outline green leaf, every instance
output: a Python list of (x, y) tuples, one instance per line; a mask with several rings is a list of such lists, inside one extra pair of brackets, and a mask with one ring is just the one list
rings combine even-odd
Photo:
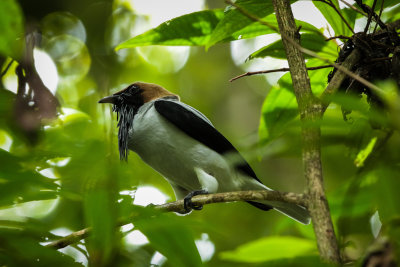
[[(183, 46), (198, 46), (207, 45), (214, 31), (218, 24), (224, 17), (224, 12), (218, 9), (197, 12), (181, 16), (161, 24), (155, 28), (132, 38), (118, 45), (116, 50), (141, 46), (156, 45)], [(249, 21), (251, 23), (244, 27), (239, 27), (237, 31), (232, 31), (216, 42), (227, 42), (235, 40), (250, 38), (266, 34), (276, 33), (276, 31), (258, 22)], [(298, 26), (301, 26), (301, 32), (312, 32), (321, 34), (319, 30), (312, 25), (308, 23), (300, 21), (296, 21)], [(262, 20), (278, 28), (275, 15), (271, 14)]]
[(17, 59), (20, 55), (22, 47), (22, 40), (24, 40), (23, 27), (23, 17), (21, 9), (16, 0), (1, 0), (0, 3), (0, 54), (5, 56), (9, 56)]
[(315, 241), (301, 238), (285, 236), (268, 236), (240, 246), (233, 251), (227, 251), (220, 253), (220, 258), (224, 260), (249, 263), (256, 263), (295, 257), (302, 256), (313, 255), (317, 253)]
[(377, 140), (377, 137), (373, 137), (364, 149), (360, 150), (356, 157), (356, 158), (354, 161), (355, 166), (358, 167), (358, 168), (363, 166), (365, 161), (371, 153), (372, 152)]
[[(219, 22), (217, 26), (213, 32), (206, 46), (207, 49), (217, 43), (232, 36), (235, 33), (253, 23), (254, 21), (241, 13), (238, 9), (232, 7), (227, 10), (223, 19)], [(265, 17), (273, 12), (273, 6), (272, 1), (258, 0), (239, 0), (234, 3), (239, 6), (244, 10), (259, 18)]]
[[(267, 34), (278, 33), (278, 32), (264, 25), (259, 22), (255, 22), (234, 33), (226, 39), (220, 41), (220, 42), (227, 41), (242, 39), (250, 38), (258, 36)], [(296, 20), (297, 27), (301, 27), (300, 32), (315, 33), (323, 37), (321, 31), (311, 24), (300, 20)], [(275, 14), (272, 14), (262, 19), (266, 22), (278, 29), (278, 26)]]
[[(333, 8), (327, 4), (322, 2), (313, 1), (313, 3), (319, 10), (331, 26), (335, 32), (335, 35), (339, 35), (352, 36), (352, 32), (347, 26), (343, 20)], [(352, 29), (354, 29), (355, 18), (356, 16), (356, 12), (352, 11), (347, 12), (340, 9), (339, 6), (338, 0), (332, 0), (332, 2), (336, 7), (336, 9), (340, 11), (342, 15), (346, 20), (349, 24)]]
[[(286, 59), (286, 55), (284, 47), (282, 42), (283, 41), (279, 40), (266, 46), (252, 53), (249, 57), (250, 60), (254, 58), (263, 58), (268, 56), (282, 59)], [(314, 34), (306, 33), (301, 35), (301, 46), (315, 52), (320, 52), (324, 46), (328, 45), (324, 37), (320, 35)], [(309, 58), (308, 54), (304, 54), (305, 58)]]
[(120, 44), (116, 48), (116, 50), (133, 47), (151, 45), (175, 45), (185, 46), (204, 45), (208, 43), (212, 32), (220, 20), (223, 16), (223, 11), (219, 9), (208, 10), (192, 13), (175, 18), (161, 24), (157, 27), (130, 39)]
[(297, 102), (294, 94), (292, 90), (291, 83), (290, 73), (287, 73), (280, 79), (277, 86), (272, 87), (267, 96), (263, 104), (262, 108), (262, 112), (259, 130), (259, 136), (261, 141), (264, 142), (268, 141), (280, 135), (284, 130), (288, 123), (298, 115)]
[(51, 266), (64, 267), (84, 266), (81, 264), (76, 262), (71, 257), (52, 248), (48, 248), (40, 244), (35, 236), (32, 236), (32, 232), (28, 231), (23, 231), (14, 229), (0, 228), (0, 234), (1, 238), (0, 247), (0, 262), (5, 266)]
[(193, 235), (188, 225), (183, 222), (181, 217), (177, 217), (176, 215), (168, 214), (160, 214), (162, 215), (148, 217), (135, 220), (134, 225), (149, 239), (150, 243), (153, 247), (167, 258), (169, 262), (169, 266), (183, 267), (190, 266), (202, 266), (201, 258), (195, 244)]
[(399, 19), (400, 19), (400, 5), (398, 5), (388, 10), (385, 10), (382, 14), (382, 18), (386, 23), (393, 22)]
[[(290, 73), (287, 73), (280, 78), (277, 86), (272, 87), (269, 92), (263, 103), (259, 129), (259, 138), (262, 143), (267, 142), (281, 135), (298, 115), (298, 106), (292, 87), (292, 83)], [(326, 68), (318, 70), (308, 71), (310, 79), (313, 94), (317, 96), (321, 94), (327, 85), (327, 77), (332, 68)], [(315, 59), (311, 59), (307, 61), (307, 66), (318, 66), (319, 60)]]
[[(375, 7), (375, 11), (379, 11), (381, 7), (382, 3), (382, 1), (384, 1), (383, 6), (385, 8), (387, 8), (395, 5), (399, 3), (399, 1), (397, 0), (377, 0), (376, 3)], [(374, 0), (364, 0), (363, 3), (371, 7), (372, 7)]]
[(19, 157), (15, 156), (8, 152), (0, 149), (0, 168), (0, 207), (12, 205), (16, 203), (21, 203), (36, 200), (56, 199), (57, 195), (56, 190), (58, 186), (54, 180), (43, 176), (36, 171), (28, 168), (23, 168), (23, 163), (27, 164), (26, 158)]

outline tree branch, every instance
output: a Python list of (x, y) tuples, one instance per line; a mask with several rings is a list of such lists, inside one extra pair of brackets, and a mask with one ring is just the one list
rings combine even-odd
[[(327, 200), (324, 192), (320, 145), (320, 128), (313, 123), (321, 118), (321, 105), (312, 92), (309, 78), (307, 72), (304, 58), (302, 52), (298, 47), (300, 42), (300, 36), (296, 31), (296, 24), (291, 9), (289, 0), (273, 0), (274, 8), (280, 31), (282, 36), (288, 36), (282, 39), (291, 72), (292, 81), (294, 90), (298, 104), (300, 116), (302, 122), (302, 132), (303, 150), (302, 154), (304, 169), (304, 174), (307, 181), (307, 188), (309, 200), (308, 207), (311, 216), (321, 258), (327, 261), (337, 263), (341, 263), (339, 250), (332, 222)], [(295, 46), (289, 39), (293, 40), (296, 44)]]
[[(242, 191), (218, 193), (214, 194), (199, 195), (192, 197), (192, 203), (197, 206), (215, 203), (242, 201), (254, 201), (261, 200), (278, 201), (296, 204), (306, 207), (308, 206), (307, 202), (307, 198), (304, 194), (300, 194), (288, 192), (284, 192), (263, 190), (257, 190), (255, 191)], [(45, 246), (56, 249), (60, 249), (75, 243), (89, 236), (91, 232), (91, 228), (89, 227), (70, 234), (58, 240), (51, 242)], [(184, 204), (184, 200), (180, 200), (176, 201), (158, 205), (153, 205), (154, 209), (165, 212), (174, 212), (185, 213)], [(124, 220), (116, 225), (119, 227), (131, 223)]]
[(68, 246), (72, 244), (76, 243), (85, 238), (88, 237), (91, 232), (92, 231), (90, 227), (77, 231), (72, 233), (58, 240), (52, 242), (46, 245), (46, 247), (48, 247), (56, 249), (60, 249)]
[(341, 18), (342, 20), (354, 35), (354, 31), (353, 29), (347, 21), (343, 16), (340, 11), (341, 10), (338, 10), (334, 3), (331, 0), (327, 0), (329, 1), (327, 2), (324, 0), (315, 0), (318, 1), (322, 2), (332, 7), (335, 11)]
[[(229, 192), (210, 194), (202, 195), (198, 195), (192, 198), (192, 203), (197, 206), (214, 203), (230, 202), (239, 201), (255, 201), (260, 200), (279, 201), (296, 204), (307, 207), (306, 197), (302, 194), (298, 194), (289, 192), (269, 191), (265, 190), (258, 190), (256, 191), (243, 191)], [(155, 206), (156, 209), (164, 211), (184, 212), (183, 200), (179, 200), (177, 201)]]
[(355, 0), (355, 1), (357, 4), (365, 13), (370, 14), (379, 25), (382, 28), (380, 29), (385, 29), (387, 28), (386, 24), (382, 22), (379, 16), (375, 13), (373, 9), (372, 9), (368, 6), (362, 3), (362, 0)]
[[(311, 56), (319, 59), (327, 63), (340, 70), (355, 80), (368, 87), (378, 95), (384, 95), (384, 91), (372, 83), (338, 64), (327, 59), (322, 57), (316, 53), (310, 50), (303, 47), (297, 42), (296, 42), (289, 36), (284, 32), (281, 31), (280, 33), (283, 40), (288, 42), (301, 52)], [(251, 19), (276, 31), (278, 31), (278, 29), (269, 23), (264, 21), (245, 10), (236, 4), (229, 0), (226, 0), (225, 2), (235, 7), (244, 15)], [(397, 21), (393, 22), (393, 26), (397, 25)]]
[(335, 39), (345, 39), (350, 40), (351, 38), (352, 37), (348, 37), (343, 35), (337, 35), (339, 36), (334, 36), (326, 39), (325, 41), (329, 41)]
[[(322, 113), (324, 113), (330, 102), (330, 97), (336, 93), (339, 89), (343, 81), (348, 77), (347, 74), (342, 71), (338, 70), (334, 75), (330, 81), (328, 85), (322, 94), (320, 98), (322, 102)], [(360, 51), (358, 49), (354, 49), (342, 64), (342, 67), (347, 68), (345, 69), (351, 70), (356, 63), (360, 61), (361, 55)]]
[(344, 0), (338, 0), (348, 6), (350, 8), (357, 12), (366, 17), (368, 17), (368, 14), (367, 14), (360, 10), (355, 7), (349, 3)]
[(368, 31), (371, 21), (373, 15), (372, 15), (374, 12), (377, 0), (374, 0), (372, 7), (372, 9), (371, 9), (369, 14), (368, 17), (367, 23), (364, 29), (364, 30), (365, 35)]
[[(260, 74), (264, 74), (276, 72), (285, 72), (290, 71), (290, 68), (278, 68), (280, 69), (265, 70), (261, 71), (249, 72), (244, 73), (233, 78), (228, 81), (232, 82), (246, 76), (250, 76)], [(307, 70), (315, 70), (332, 67), (331, 65), (322, 65), (324, 66), (311, 67), (307, 67)]]

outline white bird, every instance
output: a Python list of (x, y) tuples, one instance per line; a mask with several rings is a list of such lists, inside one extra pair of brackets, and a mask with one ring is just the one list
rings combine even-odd
[[(187, 104), (180, 102), (179, 97), (156, 84), (137, 82), (124, 89), (100, 100), (99, 103), (113, 103), (113, 111), (117, 112), (119, 132), (118, 137), (121, 160), (127, 160), (128, 150), (136, 152), (141, 158), (145, 162), (162, 175), (171, 184), (177, 199), (185, 198), (185, 205), (191, 206), (190, 197), (200, 193), (208, 193), (227, 192), (247, 190), (272, 190), (263, 185), (249, 165), (234, 147), (212, 124), (203, 114)], [(307, 225), (310, 221), (310, 217), (308, 212), (304, 207), (294, 204), (277, 201), (247, 201), (252, 205), (263, 210), (275, 209), (297, 221)], [(198, 210), (202, 207), (190, 207)]]

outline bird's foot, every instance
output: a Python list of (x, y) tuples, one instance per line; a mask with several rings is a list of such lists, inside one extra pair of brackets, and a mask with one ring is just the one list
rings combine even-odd
[(187, 213), (191, 211), (192, 209), (195, 210), (201, 210), (203, 207), (203, 205), (194, 205), (192, 202), (192, 197), (203, 194), (208, 194), (208, 191), (204, 189), (200, 190), (195, 190), (189, 193), (184, 199), (184, 208)]

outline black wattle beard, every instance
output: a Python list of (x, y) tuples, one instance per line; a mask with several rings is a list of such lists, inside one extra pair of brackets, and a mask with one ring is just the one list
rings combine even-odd
[(123, 104), (118, 105), (113, 105), (113, 111), (117, 113), (117, 120), (118, 122), (117, 127), (119, 128), (118, 135), (118, 142), (120, 158), (121, 162), (123, 160), (127, 161), (129, 151), (128, 149), (129, 135), (129, 131), (132, 129), (134, 116), (135, 116), (139, 108), (131, 105)]

